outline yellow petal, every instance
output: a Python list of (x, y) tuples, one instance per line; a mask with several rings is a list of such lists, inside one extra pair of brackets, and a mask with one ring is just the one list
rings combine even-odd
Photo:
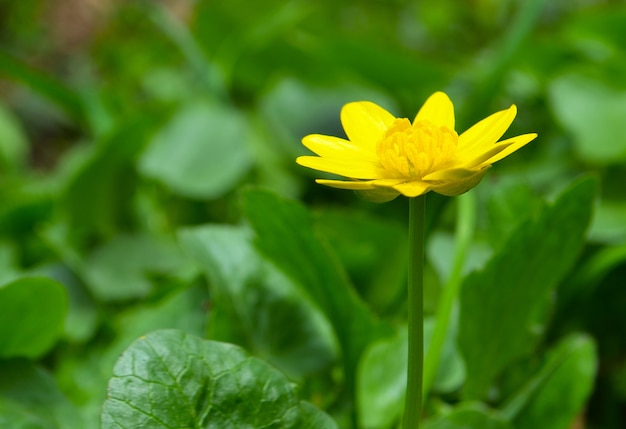
[(456, 196), (465, 193), (477, 185), (482, 179), (489, 167), (487, 166), (481, 170), (474, 172), (475, 173), (461, 180), (446, 182), (442, 182), (441, 184), (432, 186), (432, 190), (437, 193), (447, 196)]
[(394, 122), (395, 117), (381, 107), (371, 102), (364, 101), (347, 103), (341, 110), (341, 121), (345, 132), (349, 139), (356, 144), (363, 147), (368, 147), (374, 150), (376, 144), (390, 125)]
[(315, 134), (305, 136), (302, 140), (303, 145), (321, 157), (340, 159), (354, 159), (374, 161), (378, 159), (374, 151), (367, 147), (363, 147), (347, 140), (335, 137)]
[(372, 184), (373, 181), (346, 181), (334, 180), (320, 179), (316, 179), (316, 183), (331, 187), (340, 189), (359, 190), (370, 190), (375, 188)]
[(458, 181), (465, 180), (474, 175), (475, 175), (479, 168), (469, 168), (461, 167), (457, 166), (457, 167), (436, 171), (427, 175), (422, 178), (423, 181), (428, 182), (434, 184), (445, 182), (453, 182)]
[(417, 181), (412, 181), (410, 182), (402, 183), (392, 187), (405, 196), (410, 197), (415, 197), (427, 193), (432, 187), (428, 184), (423, 182)]
[(454, 130), (455, 123), (454, 110), (453, 104), (447, 95), (442, 92), (436, 92), (428, 98), (416, 116), (414, 122), (422, 120), (426, 120), (437, 126), (444, 126), (452, 130)]
[(382, 203), (390, 201), (396, 198), (400, 193), (392, 188), (377, 188), (370, 190), (360, 190), (354, 191), (358, 196), (366, 200), (377, 203)]
[(471, 158), (474, 151), (477, 155), (482, 152), (484, 147), (496, 143), (509, 127), (516, 115), (516, 106), (512, 105), (510, 108), (493, 114), (477, 123), (459, 136), (458, 147), (457, 153), (460, 158)]
[(358, 196), (369, 201), (380, 203), (391, 201), (399, 195), (399, 192), (390, 187), (377, 187), (373, 185), (377, 182), (386, 182), (374, 180), (368, 181), (342, 181), (336, 180), (316, 179), (316, 183), (339, 189), (343, 189), (354, 190)]
[(296, 159), (297, 164), (320, 171), (336, 174), (355, 179), (376, 179), (385, 177), (385, 170), (381, 168), (378, 164), (370, 161), (356, 160), (330, 159), (313, 156), (301, 156)]
[(501, 150), (491, 156), (482, 162), (481, 166), (490, 165), (504, 158), (524, 146), (528, 143), (536, 138), (537, 134), (533, 133), (519, 136), (503, 141), (494, 146), (501, 147)]
[(463, 167), (470, 168), (479, 168), (485, 165), (490, 165), (513, 153), (520, 148), (532, 141), (537, 137), (537, 134), (533, 133), (510, 138), (497, 143), (488, 150), (484, 152), (477, 157), (468, 162), (463, 164)]
[(406, 181), (406, 179), (386, 179), (364, 180), (356, 181), (354, 180), (348, 181), (321, 179), (316, 179), (316, 183), (334, 187), (345, 189), (359, 190), (379, 188), (391, 188), (395, 185)]

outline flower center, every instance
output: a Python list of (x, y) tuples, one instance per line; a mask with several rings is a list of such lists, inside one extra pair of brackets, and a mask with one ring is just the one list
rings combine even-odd
[(377, 145), (376, 152), (383, 167), (391, 172), (394, 178), (420, 178), (431, 172), (446, 167), (454, 162), (458, 139), (458, 135), (455, 131), (443, 126), (438, 127), (426, 120), (417, 121), (413, 125), (407, 118), (398, 118), (385, 133)]

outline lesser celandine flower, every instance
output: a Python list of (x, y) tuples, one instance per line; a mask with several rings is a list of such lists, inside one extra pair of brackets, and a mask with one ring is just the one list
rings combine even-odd
[(303, 144), (319, 156), (303, 156), (296, 159), (300, 165), (350, 178), (346, 181), (318, 179), (318, 183), (338, 188), (360, 191), (368, 198), (378, 201), (387, 201), (401, 194), (408, 197), (414, 197), (432, 191), (448, 196), (454, 196), (464, 193), (479, 183), (486, 171), (492, 164), (517, 150), (535, 138), (536, 134), (525, 134), (498, 142), (516, 116), (516, 106), (496, 113), (479, 122), (460, 135), (455, 130), (455, 121), (453, 104), (444, 92), (436, 92), (428, 99), (412, 122), (405, 118), (396, 118), (384, 109), (373, 103), (365, 101), (346, 104), (341, 111), (341, 120), (348, 139), (315, 134), (304, 137)]
[[(401, 194), (409, 197), (409, 244), (408, 295), (408, 367), (403, 429), (420, 429), (423, 389), (427, 393), (436, 373), (438, 358), (448, 327), (451, 312), (460, 282), (452, 280), (447, 286), (437, 312), (437, 318), (424, 375), (423, 330), (423, 282), (425, 194), (432, 191), (448, 196), (460, 195), (477, 185), (492, 164), (512, 153), (534, 139), (536, 134), (526, 134), (499, 141), (516, 116), (516, 106), (496, 113), (479, 122), (460, 135), (456, 131), (453, 105), (447, 95), (437, 91), (426, 102), (412, 122), (405, 118), (396, 118), (384, 109), (370, 102), (356, 102), (345, 105), (341, 112), (341, 120), (348, 139), (315, 134), (306, 136), (303, 140), (304, 145), (319, 156), (300, 156), (296, 162), (307, 167), (345, 177), (349, 180), (335, 180), (317, 179), (318, 183), (338, 188), (354, 190), (375, 201), (381, 202), (390, 200)], [(463, 264), (455, 264), (455, 272)]]

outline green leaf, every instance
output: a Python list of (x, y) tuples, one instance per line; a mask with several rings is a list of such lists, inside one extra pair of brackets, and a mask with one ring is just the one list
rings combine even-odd
[(393, 337), (382, 339), (372, 343), (366, 350), (359, 365), (357, 376), (358, 405), (359, 419), (363, 428), (382, 428), (389, 427), (398, 420), (403, 410), (406, 385), (406, 377), (408, 362), (408, 336), (406, 327), (402, 327)]
[(105, 399), (106, 387), (109, 380), (115, 363), (124, 350), (138, 337), (158, 329), (180, 329), (195, 335), (203, 335), (206, 329), (208, 296), (204, 287), (198, 285), (168, 295), (156, 303), (134, 305), (120, 314), (109, 315), (110, 325), (115, 336), (112, 341), (92, 343), (87, 350), (71, 349), (58, 364), (55, 375), (63, 391), (71, 392), (73, 402), (82, 404), (80, 410), (88, 427), (95, 428), (99, 426), (102, 404)]
[(626, 243), (626, 201), (622, 200), (602, 200), (597, 207), (594, 216), (590, 231), (590, 239), (598, 242), (611, 244)]
[(623, 117), (622, 113), (626, 108), (626, 90), (616, 88), (595, 77), (577, 71), (561, 75), (552, 82), (549, 89), (550, 99), (555, 116), (559, 121), (571, 134), (574, 139), (575, 147), (581, 159), (588, 162), (601, 164), (621, 162), (626, 159), (626, 139), (614, 137), (622, 134), (623, 126)]
[(250, 228), (215, 224), (181, 230), (179, 235), (183, 248), (196, 258), (207, 274), (213, 299), (209, 331), (211, 339), (239, 344), (256, 355), (264, 358), (291, 376), (296, 378), (325, 369), (333, 363), (337, 355), (335, 340), (330, 324), (317, 308), (302, 293), (296, 285), (265, 260), (260, 257), (253, 246)]
[(354, 380), (356, 368), (361, 355), (368, 343), (380, 337), (388, 329), (377, 321), (353, 289), (344, 271), (337, 261), (327, 244), (316, 231), (310, 215), (305, 207), (295, 201), (282, 198), (268, 191), (250, 190), (244, 193), (244, 212), (256, 233), (256, 246), (265, 255), (302, 288), (303, 293), (307, 296), (320, 308), (331, 323), (342, 348), (346, 375), (346, 381), (350, 391), (354, 390)]
[(64, 191), (61, 195), (61, 202), (67, 224), (71, 226), (71, 233), (81, 238), (85, 235), (111, 235), (118, 225), (130, 222), (132, 204), (136, 183), (136, 173), (134, 169), (134, 160), (146, 143), (146, 135), (159, 118), (157, 114), (149, 115), (144, 112), (144, 116), (127, 118), (125, 123), (118, 125), (116, 129), (100, 140), (94, 146), (87, 148), (89, 152), (80, 161), (80, 165), (67, 165), (71, 173)]
[(241, 114), (236, 111), (202, 102), (187, 104), (167, 123), (159, 130), (139, 160), (139, 169), (143, 175), (167, 185), (173, 192), (190, 198), (211, 199), (222, 196), (234, 187), (248, 170), (252, 161), (247, 144), (249, 137), (249, 127)]
[(362, 210), (350, 210), (326, 209), (314, 213), (316, 225), (329, 242), (349, 274), (355, 286), (371, 308), (379, 314), (392, 314), (397, 307), (406, 300), (406, 275), (408, 250), (406, 224), (396, 223), (384, 218), (377, 218), (367, 214)]
[(0, 164), (3, 170), (14, 172), (24, 166), (28, 149), (28, 143), (27, 138), (22, 126), (6, 107), (0, 104)]
[(69, 87), (55, 78), (36, 69), (21, 60), (14, 57), (3, 50), (0, 50), (0, 74), (8, 77), (31, 88), (39, 95), (46, 98), (62, 109), (69, 116), (73, 119), (79, 121), (83, 120), (82, 101), (77, 93)]
[(58, 339), (63, 331), (65, 317), (68, 310), (68, 298), (64, 286), (52, 280), (41, 277), (26, 277), (14, 281), (0, 287), (0, 357), (14, 357), (19, 356), (35, 358), (44, 355), (54, 344)]
[(505, 420), (494, 413), (489, 411), (481, 404), (468, 403), (470, 404), (462, 404), (458, 406), (450, 413), (426, 422), (423, 427), (425, 429), (513, 429), (511, 425)]
[(541, 199), (534, 193), (532, 188), (526, 183), (518, 181), (512, 181), (508, 182), (501, 182), (489, 196), (488, 207), (489, 221), (488, 232), (490, 241), (494, 247), (500, 246), (509, 236), (514, 231), (524, 222), (533, 216), (536, 216), (543, 206)]
[(297, 398), (294, 387), (285, 376), (259, 359), (249, 356), (237, 346), (206, 340), (174, 330), (167, 330), (152, 333), (135, 341), (118, 360), (108, 387), (108, 396), (103, 406), (102, 429), (191, 427), (216, 428), (236, 427), (243, 428), (337, 428), (331, 419)]
[(83, 426), (77, 411), (69, 401), (63, 395), (58, 388), (53, 377), (43, 370), (24, 360), (0, 360), (0, 427), (9, 429), (74, 429)]
[(590, 219), (596, 185), (594, 180), (588, 178), (576, 182), (561, 194), (554, 204), (545, 208), (537, 219), (520, 225), (482, 270), (471, 274), (466, 278), (461, 291), (461, 308), (459, 342), (466, 364), (468, 376), (464, 396), (471, 399), (483, 398), (495, 376), (514, 360), (531, 351), (541, 327), (537, 325), (539, 314), (545, 307), (549, 294), (570, 270), (580, 251)]
[[(406, 327), (402, 326), (392, 337), (382, 339), (372, 343), (366, 350), (359, 365), (357, 376), (358, 396), (358, 408), (361, 425), (365, 428), (387, 428), (400, 419), (404, 404), (408, 363), (408, 335)], [(454, 338), (451, 334), (446, 339), (434, 386), (435, 390), (442, 392), (450, 392), (458, 389), (464, 381), (465, 372), (460, 355), (454, 344)], [(424, 329), (424, 339), (425, 353), (427, 353), (434, 329), (434, 320), (430, 318), (425, 320)]]
[(134, 235), (120, 235), (97, 249), (87, 258), (84, 270), (84, 277), (92, 293), (102, 300), (107, 301), (125, 300), (135, 298), (145, 297), (153, 291), (153, 284), (149, 275), (173, 276), (183, 275), (193, 269), (174, 242), (166, 238), (143, 234)]
[(592, 390), (598, 363), (594, 341), (590, 337), (578, 334), (569, 336), (561, 341), (554, 349), (549, 352), (546, 362), (538, 374), (531, 378), (521, 391), (503, 409), (503, 413), (513, 416), (516, 429), (531, 429), (545, 427), (553, 429), (566, 429), (570, 428), (577, 415), (581, 413)]

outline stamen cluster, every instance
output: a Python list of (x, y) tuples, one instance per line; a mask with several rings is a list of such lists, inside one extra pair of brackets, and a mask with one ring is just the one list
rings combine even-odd
[(389, 128), (378, 143), (376, 149), (376, 153), (383, 167), (391, 173), (392, 177), (403, 178), (421, 178), (430, 172), (446, 167), (454, 162), (458, 139), (458, 133), (444, 126), (437, 126), (426, 120), (416, 121), (413, 125), (407, 118), (397, 118)]

